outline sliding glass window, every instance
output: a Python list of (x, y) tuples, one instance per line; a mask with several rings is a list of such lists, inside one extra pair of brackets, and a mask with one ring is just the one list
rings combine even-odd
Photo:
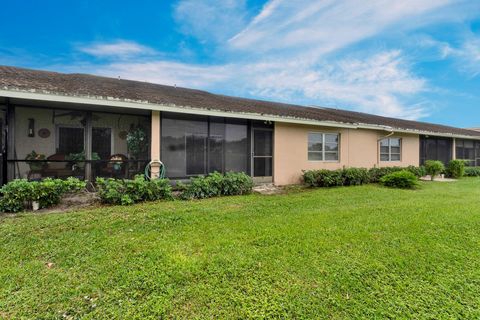
[(465, 160), (466, 165), (473, 166), (480, 164), (480, 163), (477, 164), (477, 158), (480, 158), (480, 153), (477, 153), (477, 150), (480, 149), (480, 143), (472, 140), (467, 140), (457, 139), (455, 145), (456, 143), (456, 158), (461, 160)]
[(192, 176), (201, 175), (216, 171), (221, 172), (231, 171), (242, 172), (248, 172), (249, 149), (248, 140), (248, 121), (237, 120), (215, 117), (162, 113), (161, 132), (161, 158), (166, 168), (166, 175), (171, 178), (186, 178)]

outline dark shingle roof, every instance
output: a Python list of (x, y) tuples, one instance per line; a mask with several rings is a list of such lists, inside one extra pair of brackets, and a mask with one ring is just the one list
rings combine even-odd
[(200, 108), (204, 109), (231, 112), (259, 114), (301, 119), (323, 121), (330, 121), (348, 124), (361, 124), (386, 126), (398, 129), (446, 134), (473, 136), (480, 137), (480, 132), (464, 129), (422, 122), (405, 120), (337, 109), (309, 107), (213, 94), (205, 91), (127, 80), (120, 80), (112, 78), (81, 74), (69, 74), (20, 68), (7, 66), (0, 66), (0, 89), (27, 91), (35, 90), (35, 92), (66, 95), (70, 96), (109, 97), (122, 100), (139, 101), (157, 104), (174, 105), (178, 107)]

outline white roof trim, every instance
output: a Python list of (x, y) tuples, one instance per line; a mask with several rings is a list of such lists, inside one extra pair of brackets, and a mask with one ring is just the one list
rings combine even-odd
[(41, 93), (34, 90), (29, 92), (17, 90), (6, 90), (2, 89), (0, 92), (0, 97), (36, 100), (44, 101), (70, 103), (92, 105), (109, 106), (114, 107), (147, 110), (170, 112), (189, 114), (197, 114), (211, 116), (225, 117), (278, 122), (298, 124), (343, 128), (377, 130), (400, 133), (430, 135), (445, 137), (473, 139), (480, 139), (480, 137), (443, 133), (415, 130), (399, 129), (388, 126), (368, 124), (354, 124), (331, 121), (322, 121), (289, 117), (251, 113), (230, 112), (217, 110), (212, 110), (172, 105), (167, 105), (150, 103), (146, 101), (129, 101), (112, 98), (80, 96), (74, 96), (45, 93)]

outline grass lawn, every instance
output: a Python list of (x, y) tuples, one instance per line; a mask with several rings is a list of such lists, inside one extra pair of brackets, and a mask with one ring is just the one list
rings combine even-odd
[(246, 318), (254, 317), (335, 318), (480, 318), (480, 179), (465, 179), (454, 183), (423, 183), (420, 190), (412, 191), (388, 189), (374, 185), (330, 189), (298, 190), (285, 195), (229, 197), (189, 202), (162, 202), (123, 207), (106, 207), (64, 214), (24, 214), (13, 217), (0, 217), (0, 318), (84, 318), (89, 319), (110, 318)]

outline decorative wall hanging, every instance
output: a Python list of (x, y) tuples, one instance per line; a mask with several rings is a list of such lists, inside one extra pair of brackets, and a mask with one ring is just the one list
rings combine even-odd
[(38, 135), (42, 138), (48, 138), (50, 135), (50, 130), (46, 128), (43, 128), (38, 131)]

